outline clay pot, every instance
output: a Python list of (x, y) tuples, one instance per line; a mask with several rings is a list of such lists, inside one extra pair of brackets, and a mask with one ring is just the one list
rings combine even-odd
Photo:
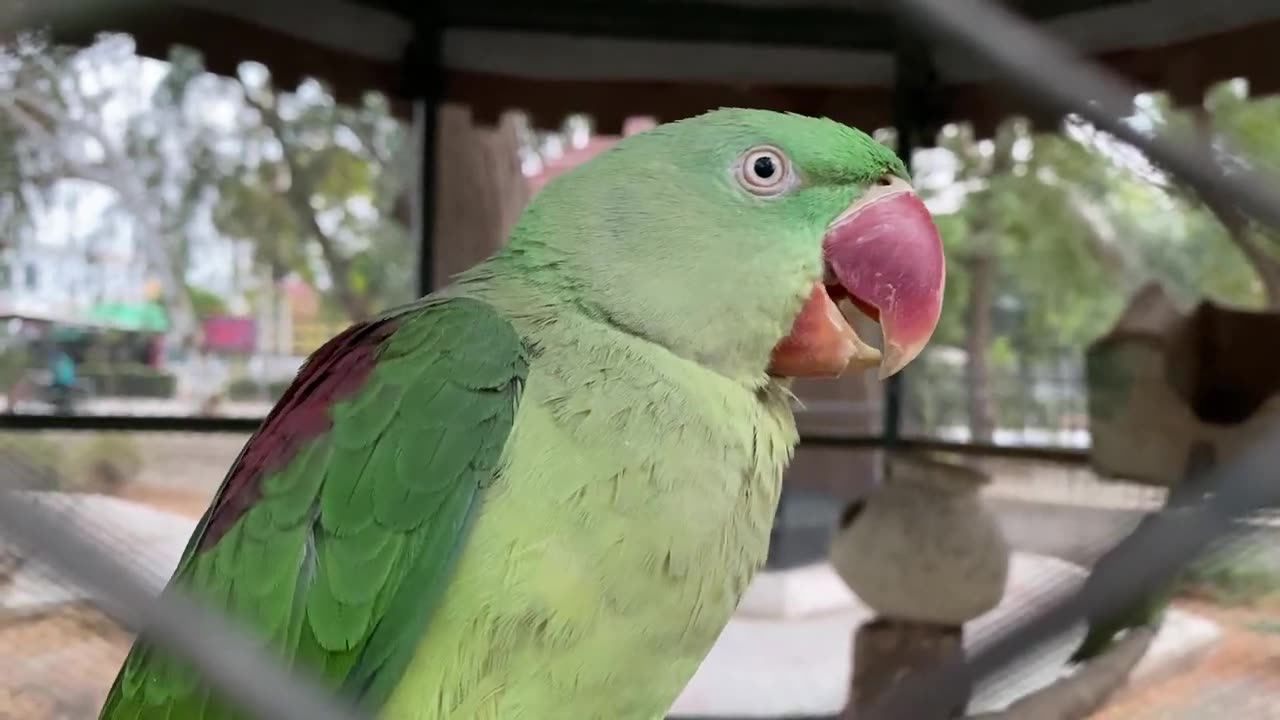
[(898, 454), (889, 459), (885, 484), (865, 499), (863, 507), (835, 537), (829, 557), (837, 573), (867, 606), (883, 617), (925, 623), (961, 625), (996, 607), (1003, 595), (1009, 568), (1009, 548), (994, 517), (982, 503), (979, 493), (989, 476), (974, 468), (917, 455)]

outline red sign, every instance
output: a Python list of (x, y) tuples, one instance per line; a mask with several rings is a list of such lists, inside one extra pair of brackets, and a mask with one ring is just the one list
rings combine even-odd
[(229, 316), (217, 316), (206, 319), (203, 325), (204, 347), (208, 350), (217, 352), (250, 353), (254, 351), (256, 346), (257, 332), (255, 320), (249, 317)]

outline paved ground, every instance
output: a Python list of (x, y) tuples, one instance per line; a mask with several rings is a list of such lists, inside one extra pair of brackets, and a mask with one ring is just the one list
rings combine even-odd
[(1225, 608), (1204, 602), (1180, 601), (1178, 606), (1214, 621), (1223, 632), (1223, 640), (1205, 660), (1186, 672), (1122, 695), (1091, 720), (1269, 720), (1280, 717), (1280, 597), (1251, 608)]
[[(1184, 608), (1219, 622), (1226, 629), (1223, 647), (1193, 671), (1127, 695), (1095, 720), (1196, 720), (1214, 718), (1280, 718), (1280, 694), (1280, 641), (1275, 626), (1280, 623), (1280, 603), (1255, 610), (1226, 611), (1207, 604), (1182, 604)], [(123, 496), (194, 519), (199, 516), (223, 474), (246, 440), (246, 436), (155, 433), (142, 436), (144, 462), (139, 481), (123, 489)], [(1005, 463), (999, 466), (998, 480), (991, 490), (993, 496), (1052, 501), (1067, 504), (1100, 503), (1110, 507), (1147, 508), (1158, 502), (1159, 492), (1098, 483), (1086, 473), (1042, 466), (1018, 466)], [(0, 622), (0, 647), (47, 647), (51, 638), (89, 629), (101, 636), (85, 639), (86, 644), (58, 660), (76, 668), (118, 665), (124, 641), (96, 629), (103, 627), (90, 609), (74, 608), (18, 627)], [(27, 718), (60, 717), (30, 713), (6, 714), (6, 708), (23, 701), (33, 708), (49, 702), (47, 696), (28, 686), (24, 694), (15, 691), (11, 682), (8, 690), (0, 689), (0, 718)], [(72, 670), (77, 680), (104, 691), (111, 672), (99, 677), (93, 670)], [(68, 702), (90, 691), (80, 689)], [(828, 705), (836, 689), (827, 688)], [(61, 717), (89, 717), (72, 713)], [(696, 684), (690, 690), (696, 694), (700, 685)]]
[[(819, 614), (788, 620), (742, 617), (734, 620), (673, 710), (673, 716), (782, 717), (834, 714), (844, 703), (850, 671), (850, 642), (853, 630), (869, 613), (845, 590), (844, 595)], [(82, 717), (78, 709), (102, 697), (128, 642), (128, 636), (110, 627), (92, 609), (76, 604), (84, 595), (29, 568), (18, 571), (0, 591), (0, 605), (8, 608), (10, 621), (0, 625), (0, 644), (11, 657), (21, 658), (7, 682), (0, 683), (0, 713), (3, 717), (3, 692), (9, 692), (13, 703), (36, 703), (54, 698), (56, 711), (67, 717)], [(117, 547), (130, 548), (131, 563), (143, 570), (157, 591), (174, 564), (194, 521), (207, 501), (207, 495), (166, 487), (133, 486), (127, 493), (133, 502), (103, 496), (59, 496), (56, 501), (72, 508), (67, 520), (92, 531)], [(1003, 605), (974, 624), (971, 637), (976, 639), (1025, 612), (1046, 590), (1079, 579), (1081, 570), (1052, 558), (1016, 554)], [(1043, 652), (1036, 662), (1024, 662), (1016, 675), (979, 694), (974, 709), (995, 709), (1030, 689), (1053, 680), (1076, 641), (1066, 637), (1056, 647)], [(1216, 630), (1191, 616), (1179, 614), (1171, 618), (1152, 656), (1175, 655), (1193, 643), (1213, 642)], [(17, 717), (41, 718), (58, 716), (34, 714)]]
[[(199, 408), (199, 402), (195, 400), (153, 398), (128, 398), (94, 397), (80, 401), (76, 407), (77, 414), (112, 416), (186, 416), (196, 414)], [(220, 405), (218, 412), (219, 416), (261, 418), (271, 409), (272, 403), (260, 401), (226, 401)], [(25, 413), (50, 413), (53, 407), (41, 401), (22, 401), (16, 404), (17, 411)], [(0, 395), (0, 409), (7, 409), (7, 399)]]

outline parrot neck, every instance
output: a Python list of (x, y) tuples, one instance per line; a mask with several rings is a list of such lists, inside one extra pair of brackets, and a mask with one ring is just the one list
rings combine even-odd
[(600, 322), (609, 323), (608, 315), (597, 304), (583, 298), (581, 292), (557, 270), (556, 253), (549, 248), (540, 248), (538, 252), (513, 250), (508, 245), (503, 250), (459, 276), (456, 284), (461, 293), (490, 302), (501, 309), (514, 320), (528, 320), (534, 323), (553, 322), (556, 316), (565, 312), (572, 312)]
[(741, 348), (730, 345), (718, 347), (718, 335), (705, 332), (701, 337), (709, 351), (693, 352), (681, 347), (677, 337), (662, 337), (610, 311), (607, 305), (594, 299), (591, 284), (576, 280), (564, 268), (574, 266), (574, 259), (556, 248), (541, 244), (532, 239), (515, 237), (502, 251), (480, 264), (458, 276), (455, 291), (490, 303), (507, 315), (517, 326), (518, 330), (536, 345), (546, 333), (553, 332), (558, 319), (567, 313), (598, 323), (607, 328), (642, 340), (720, 374), (753, 390), (757, 390), (778, 382), (766, 374), (768, 352), (742, 353)]

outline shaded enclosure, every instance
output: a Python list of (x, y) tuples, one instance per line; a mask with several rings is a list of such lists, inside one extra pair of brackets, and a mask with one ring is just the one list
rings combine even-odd
[[(100, 370), (109, 388), (64, 417), (12, 402), (0, 421), (22, 487), (62, 497), (75, 518), (109, 508), (101, 542), (147, 548), (150, 578), (161, 582), (223, 472), (308, 352), (347, 324), (432, 289), (500, 247), (520, 211), (543, 184), (627, 133), (729, 104), (823, 115), (872, 131), (908, 160), (947, 240), (951, 275), (943, 324), (928, 355), (886, 385), (865, 376), (796, 384), (802, 444), (788, 474), (763, 578), (671, 717), (737, 717), (716, 707), (743, 678), (773, 677), (809, 716), (835, 717), (857, 672), (884, 660), (852, 634), (871, 614), (826, 564), (840, 526), (858, 523), (898, 451), (948, 451), (991, 476), (977, 496), (1007, 543), (999, 609), (948, 619), (933, 628), (888, 632), (881, 646), (953, 647), (990, 634), (1046, 599), (1049, 579), (1077, 578), (1199, 466), (1229, 465), (1262, 430), (1239, 431), (1266, 409), (1280, 377), (1266, 352), (1280, 301), (1280, 266), (1273, 232), (1256, 226), (1229, 198), (1205, 195), (1097, 126), (1053, 113), (1002, 88), (1000, 77), (972, 53), (927, 39), (879, 4), (859, 1), (632, 1), (480, 2), (104, 2), (87, 9), (69, 0), (24, 4), (19, 24), (47, 28), (52, 43), (95, 50), (126, 34), (104, 58), (161, 79), (120, 140), (98, 138), (104, 158), (32, 154), (12, 164), (106, 186), (133, 219), (130, 233), (167, 249), (146, 259), (172, 323), (146, 392), (124, 392), (118, 378), (141, 371), (118, 362)], [(1269, 94), (1280, 90), (1280, 70), (1271, 59), (1280, 6), (1259, 0), (1214, 7), (1190, 0), (1037, 0), (1007, 5), (1149, 93), (1114, 111), (1151, 130), (1243, 135), (1260, 165), (1280, 120)], [(1162, 705), (1265, 718), (1268, 711), (1205, 690), (1221, 676), (1269, 702), (1280, 695), (1264, 672), (1274, 654), (1280, 563), (1266, 550), (1243, 560), (1226, 551), (1182, 577), (1178, 599), (1153, 648), (1180, 632), (1200, 643), (1178, 657), (1188, 668), (1226, 646), (1192, 691), (1167, 690), (1173, 671), (1150, 659), (1103, 717), (1154, 717)], [(26, 558), (0, 552), (0, 571), (22, 590), (0, 584), (0, 649), (41, 647), (20, 681), (0, 689), (0, 716), (88, 715), (131, 637), (74, 584), (22, 573)], [(55, 52), (26, 56), (34, 70), (0, 95), (4, 132), (47, 149), (83, 144), (87, 108), (60, 97), (48, 67), (85, 71)], [(160, 177), (155, 186), (111, 180), (162, 165), (164, 143), (177, 143), (208, 176)], [(253, 275), (223, 297), (186, 279), (216, 258)], [(979, 689), (984, 708), (1008, 704), (1063, 659), (1054, 656), (1017, 679)], [(53, 263), (15, 240), (6, 249), (18, 270)], [(1253, 548), (1274, 545), (1274, 524), (1263, 514), (1248, 523)], [(85, 664), (70, 687), (48, 685), (54, 661)], [(236, 249), (194, 244), (183, 231), (207, 225)], [(0, 285), (0, 304), (21, 305), (25, 284)], [(202, 125), (188, 120), (197, 95), (207, 115), (234, 118)], [(179, 197), (212, 197), (207, 220)], [(774, 702), (741, 690), (735, 707)], [(167, 122), (189, 134), (166, 136), (153, 131)], [(780, 700), (774, 717), (801, 713)]]

